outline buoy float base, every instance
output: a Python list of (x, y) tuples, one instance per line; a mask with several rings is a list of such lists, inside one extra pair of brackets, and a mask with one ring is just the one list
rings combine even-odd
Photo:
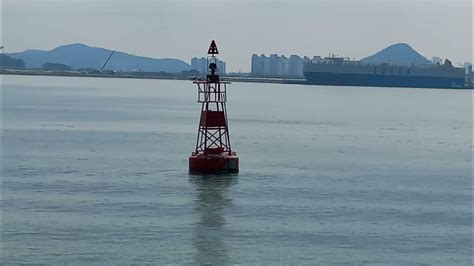
[(229, 155), (226, 153), (222, 153), (220, 154), (210, 154), (206, 155), (202, 154), (192, 155), (189, 158), (189, 172), (197, 174), (208, 174), (231, 173), (237, 173), (239, 170), (239, 160), (238, 156), (234, 155)]

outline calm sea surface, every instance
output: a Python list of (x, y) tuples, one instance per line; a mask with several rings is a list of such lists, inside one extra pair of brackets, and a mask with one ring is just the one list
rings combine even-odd
[(199, 177), (188, 174), (187, 157), (194, 149), (200, 107), (196, 101), (196, 89), (190, 81), (3, 76), (2, 97), (3, 130), (2, 217), (2, 264), (34, 263), (53, 264), (148, 263), (171, 264), (400, 264), (470, 265), (472, 257), (472, 91), (387, 88), (341, 87), (240, 83), (230, 84), (228, 106), (232, 144), (241, 159), (241, 173), (233, 175)]

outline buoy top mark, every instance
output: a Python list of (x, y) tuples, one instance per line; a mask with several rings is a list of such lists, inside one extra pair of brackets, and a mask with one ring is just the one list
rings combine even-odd
[(219, 54), (217, 47), (217, 46), (214, 40), (212, 40), (212, 41), (209, 48), (208, 53), (209, 54), (213, 55), (215, 54)]

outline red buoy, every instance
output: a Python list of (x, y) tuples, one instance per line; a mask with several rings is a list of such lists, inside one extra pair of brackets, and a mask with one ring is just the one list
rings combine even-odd
[(198, 88), (198, 102), (202, 104), (196, 146), (195, 150), (189, 158), (189, 170), (193, 173), (212, 173), (239, 172), (239, 159), (236, 154), (231, 148), (226, 107), (227, 96), (226, 91), (226, 86), (230, 82), (224, 82), (219, 79), (216, 54), (218, 54), (218, 50), (214, 39), (209, 48), (208, 53), (210, 56), (208, 60), (209, 64), (208, 69), (209, 72), (204, 81), (194, 81)]

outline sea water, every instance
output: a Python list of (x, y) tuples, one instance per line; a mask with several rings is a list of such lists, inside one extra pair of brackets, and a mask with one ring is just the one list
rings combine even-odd
[(2, 264), (36, 263), (43, 264), (225, 264), (393, 264), (398, 265), (413, 264), (468, 265), (472, 263), (472, 91), (398, 88), (378, 88), (242, 83), (235, 82), (228, 87), (228, 112), (232, 148), (240, 157), (240, 173), (232, 175), (189, 176), (187, 158), (195, 148), (200, 106), (196, 102), (197, 90), (190, 81), (54, 77), (2, 76)]

